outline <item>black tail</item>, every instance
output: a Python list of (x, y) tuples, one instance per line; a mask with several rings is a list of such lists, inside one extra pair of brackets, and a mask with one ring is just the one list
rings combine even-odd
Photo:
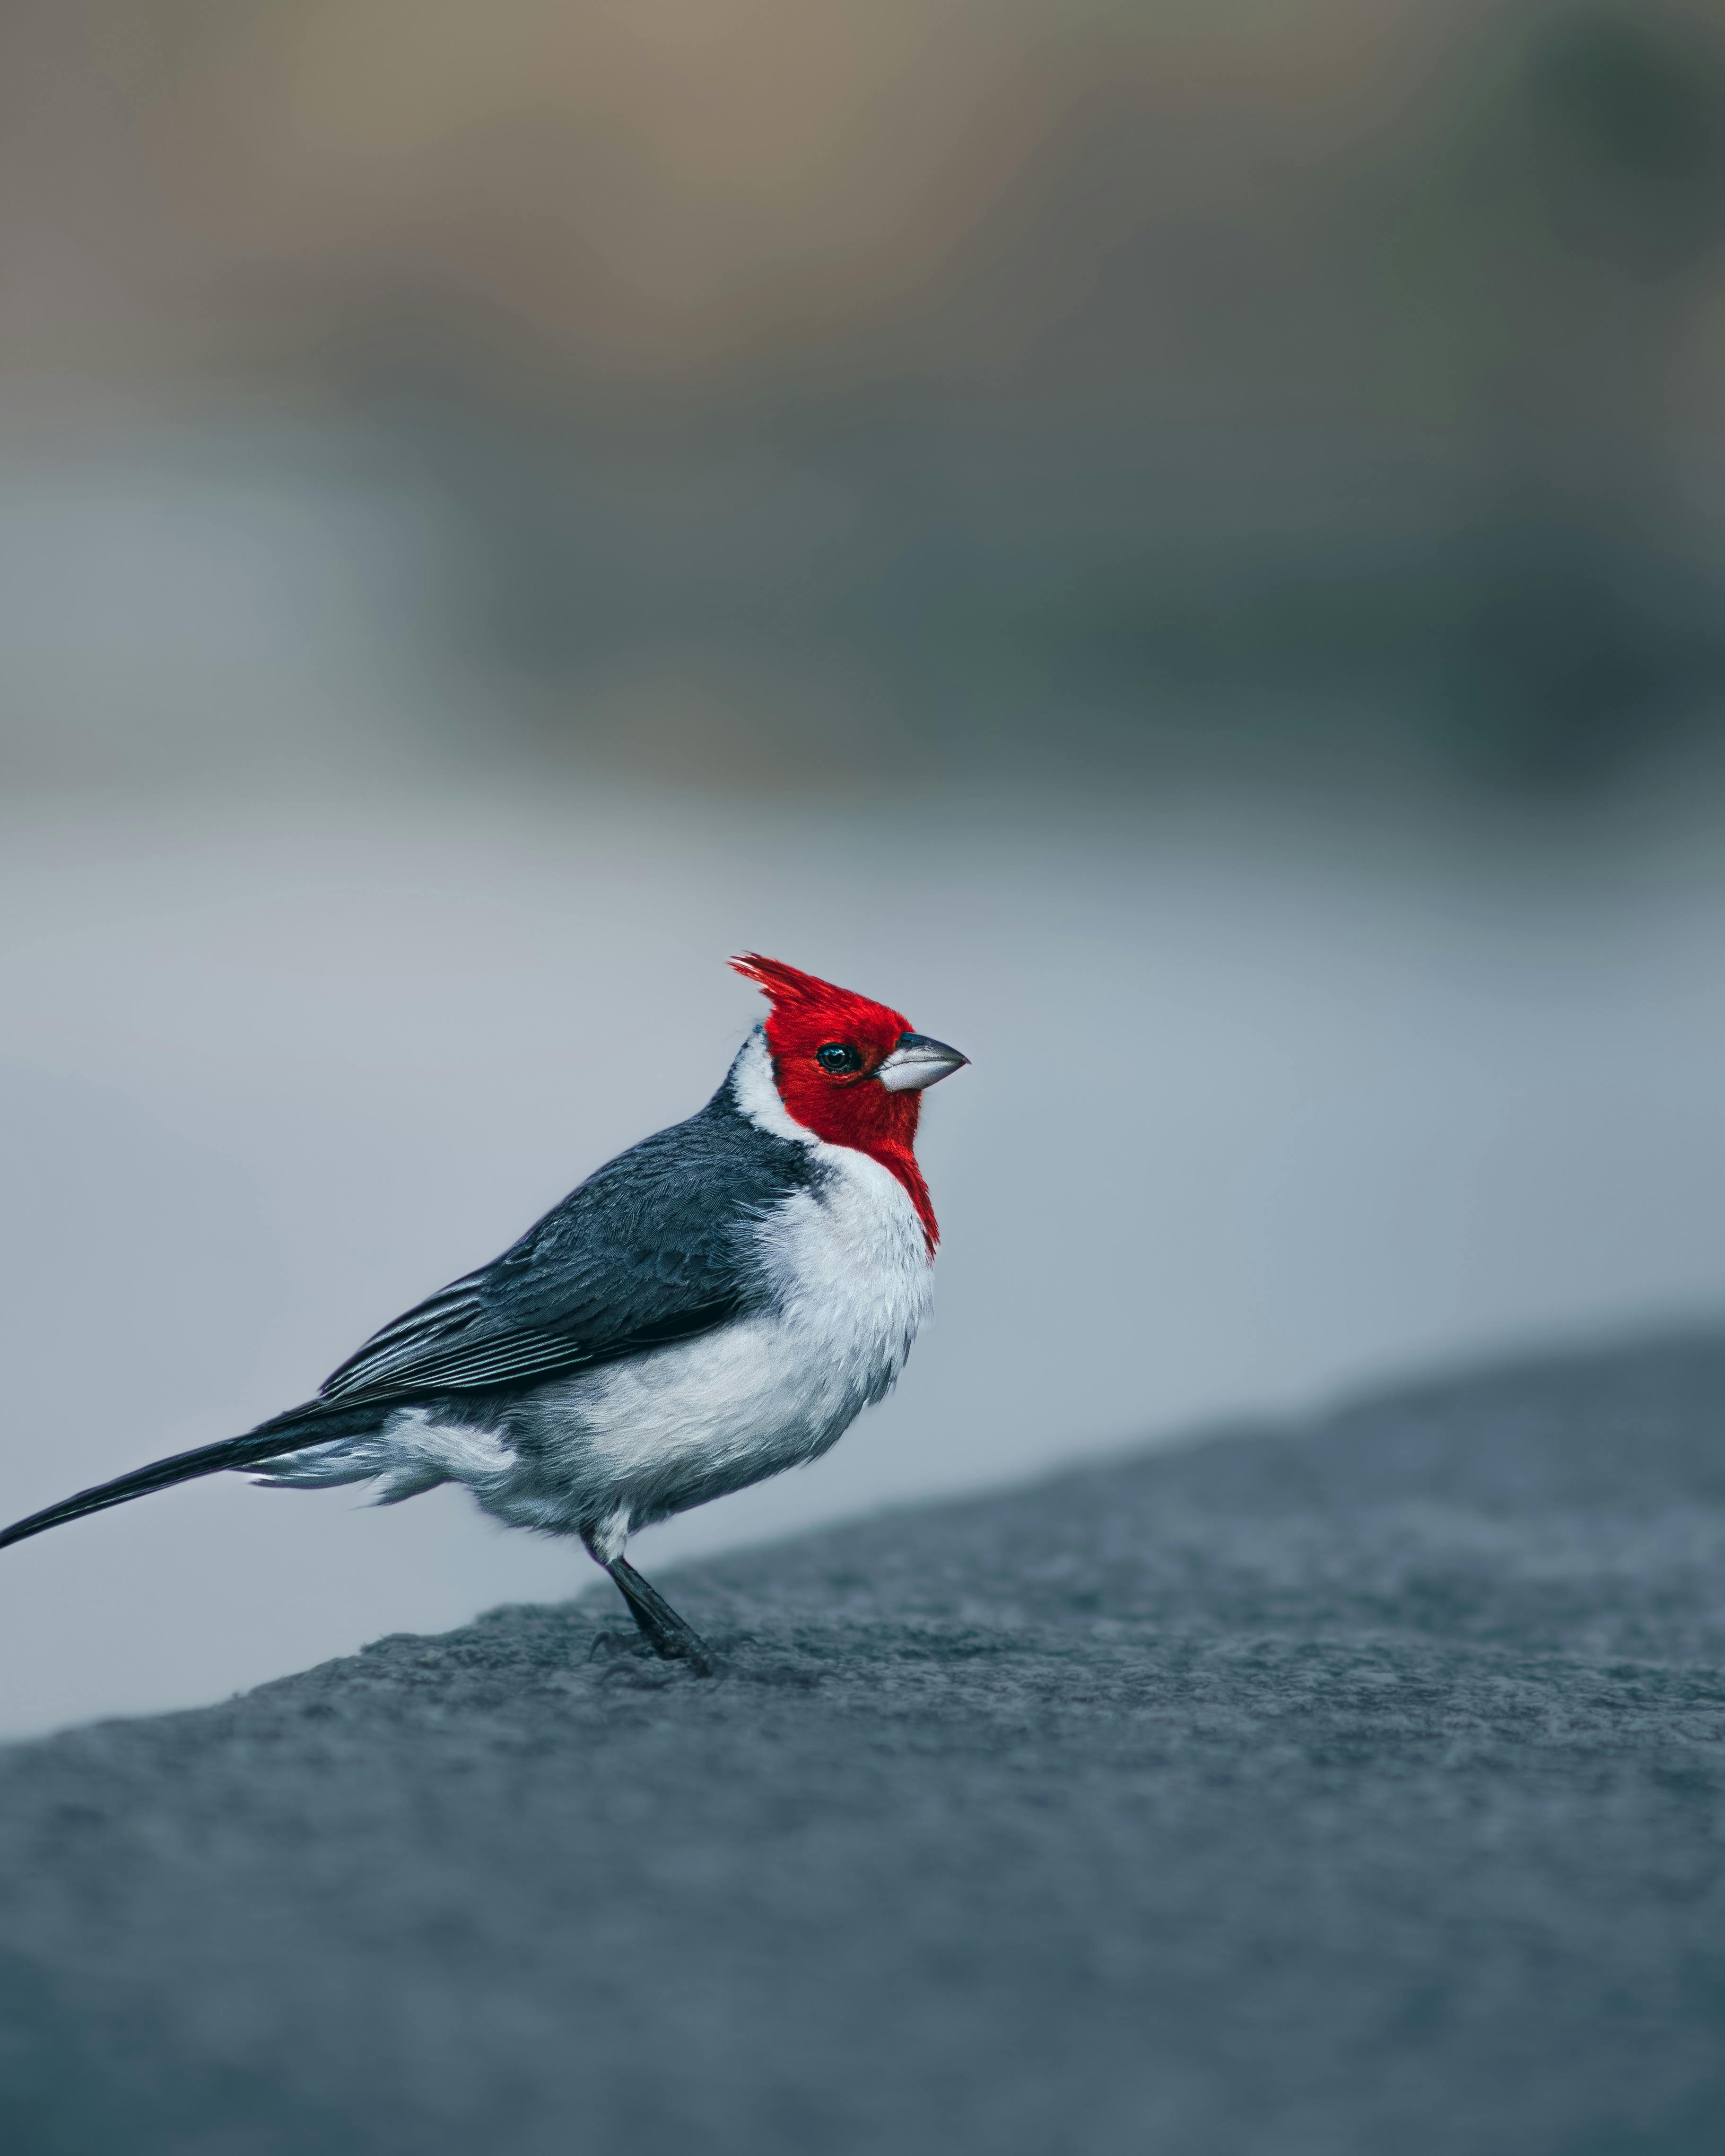
[(110, 1481), (81, 1491), (0, 1531), (0, 1548), (16, 1543), (59, 1525), (168, 1486), (220, 1471), (253, 1466), (301, 1447), (375, 1424), (376, 1416), (320, 1408), (316, 1402), (275, 1418), (245, 1435), (165, 1458)]

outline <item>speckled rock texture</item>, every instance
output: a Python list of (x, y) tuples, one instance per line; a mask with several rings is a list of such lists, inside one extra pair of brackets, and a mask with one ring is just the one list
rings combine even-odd
[(709, 1683), (606, 1640), (611, 1603), (502, 1610), (444, 1638), (400, 1638), (207, 1711), (91, 1727), (0, 1753), (0, 2137), (13, 2156), (1702, 2156), (1725, 2142), (1725, 1340), (1689, 1338), (1408, 1389), (1314, 1424), (1111, 1462), (1010, 1494), (873, 1520), (664, 1579), (729, 1666)]

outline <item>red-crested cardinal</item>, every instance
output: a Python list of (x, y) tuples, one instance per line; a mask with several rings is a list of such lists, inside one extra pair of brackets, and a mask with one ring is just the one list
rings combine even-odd
[(578, 1536), (614, 1581), (652, 1648), (706, 1675), (714, 1666), (708, 1647), (624, 1557), (631, 1532), (819, 1456), (897, 1379), (929, 1301), (937, 1225), (914, 1152), (922, 1091), (968, 1061), (957, 1050), (912, 1031), (897, 1011), (753, 953), (732, 962), (771, 1002), (706, 1106), (603, 1166), (491, 1264), (460, 1277), (377, 1332), (325, 1382), (316, 1398), (236, 1438), (175, 1455), (78, 1494), (0, 1532), (0, 1546), (172, 1484), (224, 1470), (254, 1470), (270, 1487), (313, 1487), (373, 1481), (384, 1504), (455, 1481), (506, 1524)]

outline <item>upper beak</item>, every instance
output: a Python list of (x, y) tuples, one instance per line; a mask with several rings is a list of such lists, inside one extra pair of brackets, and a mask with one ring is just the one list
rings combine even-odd
[(892, 1053), (878, 1066), (875, 1075), (888, 1091), (920, 1090), (933, 1085), (968, 1063), (969, 1059), (953, 1048), (926, 1036), (908, 1033), (901, 1035)]

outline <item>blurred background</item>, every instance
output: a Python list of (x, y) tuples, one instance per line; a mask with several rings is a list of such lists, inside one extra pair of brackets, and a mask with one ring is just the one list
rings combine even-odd
[[(757, 946), (896, 1003), (975, 1062), (930, 1101), (924, 1152), (946, 1229), (938, 1315), (897, 1395), (824, 1463), (642, 1537), (645, 1568), (846, 1512), (1024, 1476), (1112, 1445), (1307, 1406), (1409, 1367), (1717, 1313), (1725, 1289), (1725, 4), (1507, 0), (11, 0), (0, 21), (0, 1238), (8, 1379), (0, 1508), (7, 1517), (300, 1399), (376, 1323), (499, 1247), (608, 1153), (704, 1100), (754, 1012), (725, 954)], [(493, 1531), (447, 1491), (386, 1513), (223, 1478), (8, 1552), (0, 1569), (0, 1729), (203, 1700), (372, 1638), (584, 1585), (580, 1553)]]

